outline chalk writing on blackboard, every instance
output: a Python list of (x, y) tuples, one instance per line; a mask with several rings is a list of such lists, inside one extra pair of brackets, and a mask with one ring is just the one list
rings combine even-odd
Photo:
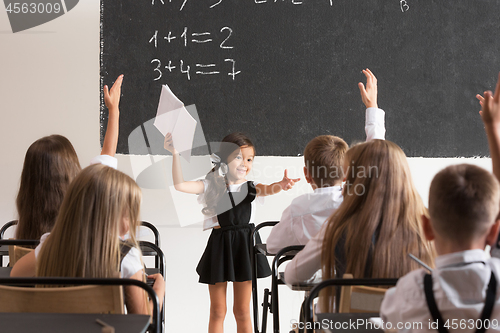
[[(211, 32), (189, 32), (188, 27), (184, 27), (183, 32), (179, 36), (182, 41), (183, 41), (184, 47), (187, 47), (189, 43), (193, 43), (202, 44), (212, 42), (214, 41), (211, 36)], [(227, 34), (220, 44), (220, 49), (232, 49), (235, 47), (228, 45), (228, 41), (231, 37), (233, 33), (233, 29), (227, 26), (220, 29), (220, 32)], [(158, 39), (162, 37), (159, 35), (159, 31), (156, 29), (152, 36), (149, 40), (149, 43), (154, 45), (156, 49), (158, 46)], [(163, 37), (163, 41), (164, 40), (170, 44), (173, 40), (177, 38), (170, 30), (167, 35)]]
[(210, 8), (213, 8), (218, 5), (223, 1), (221, 0), (219, 0), (219, 1), (210, 6)]
[(408, 11), (410, 7), (409, 6), (407, 1), (405, 0), (400, 0), (400, 7), (402, 12), (404, 12)]
[[(303, 0), (254, 0), (255, 5), (256, 4), (273, 3), (282, 2), (280, 3), (286, 2), (295, 5), (302, 5), (304, 4)], [(224, 0), (213, 0), (213, 3), (208, 7), (211, 9), (220, 5), (223, 1)], [(151, 0), (151, 5), (154, 6), (157, 4), (165, 5), (165, 0)], [(179, 11), (182, 11), (185, 7), (188, 1), (189, 0), (180, 0), (179, 2), (180, 4)], [(327, 0), (330, 6), (333, 6), (333, 0)], [(168, 0), (169, 3), (172, 3), (172, 0)]]
[[(221, 68), (227, 72), (227, 75), (231, 77), (234, 82), (236, 76), (242, 72), (236, 70), (236, 62), (234, 59), (226, 58), (223, 62), (229, 64), (203, 63), (197, 63), (193, 66), (197, 69), (193, 74), (200, 75), (212, 75), (221, 74)], [(153, 78), (153, 82), (154, 81), (160, 80), (163, 76), (164, 73), (163, 68), (167, 70), (170, 74), (174, 69), (178, 68), (182, 74), (186, 74), (187, 81), (191, 81), (191, 70), (192, 66), (190, 64), (186, 64), (182, 58), (179, 63), (179, 67), (173, 65), (172, 59), (168, 61), (168, 65), (163, 66), (160, 59), (154, 58), (150, 63), (156, 65), (153, 69), (157, 76)]]
[[(220, 63), (206, 63), (200, 62), (186, 63), (183, 58), (179, 60), (169, 59), (164, 62), (159, 58), (152, 59), (150, 63), (153, 65), (154, 76), (153, 81), (157, 81), (161, 79), (163, 75), (173, 73), (175, 69), (186, 75), (187, 80), (190, 81), (193, 75), (200, 75), (204, 76), (209, 75), (227, 74), (234, 81), (237, 75), (241, 73), (236, 67), (236, 60), (228, 57), (227, 51), (221, 51), (226, 54), (221, 58)], [(221, 36), (217, 41), (216, 35), (209, 31), (201, 31), (193, 32), (186, 25), (177, 37), (174, 31), (163, 32), (156, 29), (147, 42), (157, 49), (160, 43), (169, 44), (173, 47), (180, 47), (183, 49), (190, 45), (214, 43), (219, 50), (230, 50), (235, 48), (230, 42), (234, 32), (231, 27), (225, 26), (220, 29)]]
[[(253, 1), (257, 4), (261, 4), (269, 2), (275, 2), (273, 3), (280, 2), (284, 2), (286, 1), (284, 0), (255, 0)], [(294, 5), (302, 5), (303, 3), (303, 1), (299, 0), (285, 0), (288, 2), (289, 2)], [(328, 0), (331, 7), (332, 5), (333, 7), (333, 0)], [(219, 0), (221, 1), (223, 0)]]

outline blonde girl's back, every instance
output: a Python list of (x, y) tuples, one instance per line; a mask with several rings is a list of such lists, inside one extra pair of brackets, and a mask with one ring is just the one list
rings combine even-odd
[(66, 137), (59, 135), (50, 135), (37, 140), (27, 150), (21, 175), (19, 192), (16, 199), (16, 203), (19, 219), (15, 237), (19, 239), (40, 239), (41, 235), (51, 230), (53, 226), (65, 193), (70, 183), (81, 170), (77, 155), (71, 143)]
[(346, 153), (346, 186), (344, 190), (344, 201), (337, 211), (331, 216), (328, 222), (323, 243), (321, 263), (324, 279), (335, 278), (335, 270), (338, 277), (342, 277), (343, 273), (351, 273), (356, 278), (370, 277), (375, 278), (399, 278), (412, 270), (420, 267), (407, 256), (410, 252), (425, 262), (432, 265), (435, 254), (432, 246), (425, 240), (421, 225), (421, 216), (427, 212), (414, 186), (405, 155), (399, 146), (387, 140), (374, 140), (353, 147)]
[[(139, 223), (139, 211), (141, 196), (141, 191), (135, 182), (125, 174), (104, 165), (93, 165), (84, 169), (74, 180), (69, 189), (61, 207), (56, 223), (50, 235), (44, 243), (37, 261), (37, 276), (95, 277), (116, 277), (120, 269), (119, 235), (123, 232), (124, 228), (129, 229), (130, 241), (136, 246), (135, 231)], [(125, 227), (124, 223), (130, 224)]]

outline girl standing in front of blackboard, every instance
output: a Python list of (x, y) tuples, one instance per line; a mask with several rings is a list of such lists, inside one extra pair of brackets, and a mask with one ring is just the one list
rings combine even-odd
[[(226, 313), (226, 296), (227, 282), (232, 280), (234, 291), (234, 305), (233, 309), (239, 333), (250, 333), (252, 329), (250, 315), (251, 281), (251, 269), (249, 247), (250, 235), (254, 227), (252, 223), (253, 209), (256, 197), (274, 194), (291, 188), (299, 179), (291, 179), (287, 177), (287, 171), (281, 181), (268, 185), (247, 181), (246, 177), (251, 170), (255, 154), (254, 145), (248, 137), (241, 133), (231, 133), (223, 139), (218, 153), (211, 156), (214, 166), (203, 181), (184, 181), (178, 153), (174, 147), (171, 134), (165, 136), (165, 148), (173, 154), (172, 172), (175, 190), (199, 195), (199, 202), (204, 204), (203, 213), (206, 217), (203, 229), (213, 228), (203, 255), (197, 267), (200, 283), (208, 284), (211, 304), (210, 309), (209, 333), (223, 332), (223, 324)], [(266, 258), (259, 259), (257, 277), (268, 277), (271, 272)]]

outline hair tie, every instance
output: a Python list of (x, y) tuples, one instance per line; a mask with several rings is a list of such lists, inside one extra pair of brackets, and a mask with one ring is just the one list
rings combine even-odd
[(210, 160), (213, 165), (214, 165), (215, 169), (218, 169), (221, 175), (224, 176), (228, 173), (228, 168), (226, 163), (222, 162), (220, 156), (215, 153), (214, 153), (210, 155)]
[(221, 158), (215, 153), (214, 153), (210, 155), (210, 160), (213, 165), (214, 163), (214, 166), (220, 167), (221, 162)]

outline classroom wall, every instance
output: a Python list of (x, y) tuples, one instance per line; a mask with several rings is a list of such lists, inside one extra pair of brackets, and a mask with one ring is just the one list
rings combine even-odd
[[(26, 31), (12, 34), (5, 10), (0, 9), (0, 74), (0, 101), (1, 123), (0, 140), (2, 157), (0, 161), (0, 225), (16, 217), (14, 203), (25, 152), (31, 143), (40, 137), (56, 133), (67, 136), (73, 144), (79, 156), (82, 166), (86, 166), (91, 158), (100, 152), (99, 127), (99, 0), (86, 0), (80, 2), (73, 10), (53, 21)], [(161, 190), (143, 189), (142, 218), (155, 224), (161, 232), (162, 248), (166, 255), (167, 265), (166, 326), (167, 331), (203, 332), (207, 329), (209, 306), (207, 287), (198, 283), (195, 268), (210, 232), (202, 232), (200, 223), (190, 224), (201, 220), (195, 196), (184, 196), (167, 188)], [(284, 169), (288, 168), (290, 177), (302, 177), (302, 157), (265, 157), (257, 156), (250, 178), (262, 182), (271, 182), (281, 179)], [(446, 165), (465, 162), (472, 163), (491, 169), (489, 159), (434, 159), (412, 158), (409, 162), (419, 192), (426, 202), (429, 183), (435, 173)], [(266, 203), (258, 211), (256, 221), (274, 220), (279, 219), (281, 212), (295, 196), (310, 190), (305, 182), (301, 181), (293, 190), (273, 197), (266, 198)], [(290, 320), (297, 319), (302, 294), (289, 291), (283, 286), (280, 294), (281, 327), (284, 332), (288, 332)], [(150, 162), (149, 157), (119, 156), (119, 169), (133, 176)], [(228, 296), (228, 318), (226, 328), (229, 333), (237, 330), (231, 313), (232, 293), (229, 289)], [(164, 160), (166, 172), (170, 171), (170, 158), (156, 156), (155, 161)], [(262, 290), (265, 285), (270, 286), (269, 278), (259, 282)], [(195, 162), (206, 163), (206, 157), (195, 157)], [(180, 220), (189, 225), (181, 228), (178, 224)], [(264, 230), (263, 239), (269, 233)], [(125, 72), (124, 85), (128, 78)]]

